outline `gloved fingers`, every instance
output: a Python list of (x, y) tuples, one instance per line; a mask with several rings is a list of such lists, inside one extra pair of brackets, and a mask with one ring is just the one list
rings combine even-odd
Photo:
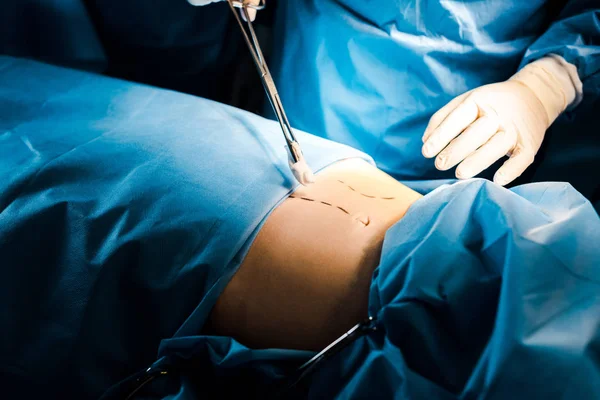
[(496, 161), (507, 154), (510, 150), (514, 148), (516, 144), (516, 135), (503, 131), (499, 131), (486, 143), (460, 163), (456, 170), (456, 177), (459, 179), (467, 179), (477, 175), (490, 166)]
[(458, 105), (464, 100), (468, 93), (464, 93), (464, 94), (456, 97), (441, 108), (437, 112), (432, 115), (426, 128), (422, 138), (422, 142), (425, 143), (438, 126), (442, 123), (451, 112), (455, 110)]
[[(254, 22), (256, 17), (257, 11), (256, 9), (250, 8), (245, 9), (247, 10), (251, 22)], [(260, 4), (260, 0), (247, 0), (243, 2), (248, 3), (249, 3), (253, 5), (258, 5)], [(241, 10), (240, 10), (242, 18), (246, 21), (245, 13)]]
[(495, 183), (503, 186), (511, 182), (520, 176), (534, 161), (534, 152), (517, 147), (512, 153), (509, 158), (498, 170), (495, 174), (493, 179)]
[(448, 145), (437, 157), (435, 163), (436, 168), (443, 171), (452, 168), (487, 142), (498, 130), (499, 124), (496, 118), (483, 116), (478, 119)]
[(427, 158), (433, 157), (446, 147), (448, 143), (462, 132), (477, 119), (479, 113), (478, 106), (472, 101), (467, 99), (455, 108), (434, 131), (424, 144), (422, 150), (423, 155)]
[[(220, 0), (187, 0), (191, 5), (198, 6), (204, 6), (212, 3), (222, 1)], [(252, 22), (256, 19), (257, 10), (252, 8), (247, 8), (247, 12)], [(249, 3), (253, 5), (259, 5), (261, 0), (244, 0), (245, 3)], [(240, 13), (244, 21), (247, 21), (245, 14), (241, 9)]]
[(220, 0), (188, 0), (188, 1), (191, 5), (198, 6), (202, 6), (207, 5)]
[[(255, 21), (257, 10), (250, 8), (246, 8), (247, 12), (250, 18), (250, 21), (253, 22)], [(240, 10), (241, 15), (243, 20), (246, 21), (247, 21), (245, 14), (243, 10)]]

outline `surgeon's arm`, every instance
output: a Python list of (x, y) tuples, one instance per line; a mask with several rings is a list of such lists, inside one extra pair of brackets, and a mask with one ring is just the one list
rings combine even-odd
[(315, 183), (307, 187), (301, 187), (272, 212), (259, 233), (242, 265), (219, 299), (211, 314), (209, 330), (216, 334), (231, 336), (251, 347), (271, 347), (318, 350), (327, 345), (354, 325), (367, 317), (368, 296), (372, 273), (378, 264), (384, 236), (387, 229), (401, 218), (413, 202), (422, 196), (362, 160), (351, 159), (334, 164), (317, 174)]
[(582, 83), (600, 72), (600, 11), (597, 2), (589, 0), (573, 0), (568, 2), (559, 19), (530, 47), (525, 56), (520, 71), (507, 81), (483, 86), (457, 97), (433, 115), (423, 136), (423, 156), (436, 157), (435, 164), (438, 169), (447, 170), (457, 165), (456, 176), (460, 179), (473, 177), (505, 155), (510, 157), (494, 175), (494, 182), (504, 185), (516, 179), (532, 162), (543, 141), (547, 129), (562, 112), (577, 105), (582, 97)]
[(576, 68), (578, 78), (582, 81), (584, 86), (600, 73), (600, 3), (595, 0), (569, 0), (557, 19), (542, 36), (541, 36), (530, 46), (525, 55), (522, 63), (522, 67), (535, 60), (550, 55), (557, 55)]

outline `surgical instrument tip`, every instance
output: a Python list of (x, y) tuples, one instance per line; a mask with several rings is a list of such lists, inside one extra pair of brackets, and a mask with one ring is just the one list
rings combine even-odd
[[(299, 144), (295, 138), (290, 124), (288, 120), (276, 87), (266, 63), (251, 21), (249, 17), (247, 8), (250, 7), (259, 10), (264, 8), (265, 0), (262, 0), (258, 6), (254, 6), (245, 1), (240, 1), (228, 0), (229, 5), (241, 29), (245, 41), (258, 70), (264, 88), (281, 128), (288, 148), (289, 164), (291, 170), (295, 178), (303, 185), (307, 185), (314, 182), (314, 176), (304, 157)], [(245, 17), (248, 28), (247, 32), (235, 8), (240, 8)]]
[(298, 182), (305, 186), (315, 182), (315, 178), (313, 173), (307, 163), (301, 151), (300, 150), (298, 142), (292, 143), (292, 147), (298, 156), (298, 161), (294, 163), (291, 156), (288, 158), (289, 166), (294, 176)]

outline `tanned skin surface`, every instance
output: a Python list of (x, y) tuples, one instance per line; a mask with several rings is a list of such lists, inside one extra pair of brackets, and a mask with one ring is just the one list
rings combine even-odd
[(422, 196), (361, 159), (348, 159), (334, 164), (317, 174), (315, 183), (307, 187), (300, 187), (272, 212), (261, 229), (243, 263), (218, 300), (211, 314), (208, 328), (213, 334), (230, 336), (250, 347), (320, 350), (354, 325), (367, 317), (368, 296), (372, 273), (378, 264), (385, 232), (404, 215), (410, 206)]

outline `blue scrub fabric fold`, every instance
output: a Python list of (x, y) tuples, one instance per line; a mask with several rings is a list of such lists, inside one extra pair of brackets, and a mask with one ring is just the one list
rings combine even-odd
[[(499, 399), (584, 399), (600, 397), (600, 362), (597, 356), (600, 339), (600, 220), (588, 200), (566, 183), (541, 183), (524, 185), (508, 190), (485, 180), (475, 179), (453, 184), (443, 183), (412, 205), (406, 215), (387, 232), (379, 265), (374, 274), (371, 286), (369, 310), (376, 328), (321, 365), (300, 392), (291, 392), (299, 398), (314, 398)], [(150, 386), (141, 398), (197, 399), (209, 396), (265, 398), (282, 388), (298, 366), (313, 354), (304, 352), (272, 349), (252, 350), (229, 338), (190, 335), (163, 341), (156, 366), (170, 369), (174, 373)]]
[[(249, 113), (200, 98), (11, 57), (0, 57), (0, 262), (3, 277), (0, 281), (0, 386), (7, 398), (98, 398), (109, 386), (155, 362), (160, 341), (178, 335), (198, 335), (215, 301), (237, 269), (266, 216), (298, 185), (289, 170), (285, 142), (278, 124)], [(296, 133), (315, 172), (338, 160), (353, 157), (371, 159), (351, 148), (300, 132)]]
[[(227, 106), (181, 94), (13, 58), (0, 57), (0, 256), (3, 278), (0, 282), (0, 325), (4, 336), (0, 344), (0, 384), (6, 397), (97, 398), (106, 391), (127, 386), (123, 380), (151, 366), (169, 370), (139, 391), (137, 399), (188, 399), (237, 396), (264, 398), (313, 353), (281, 349), (252, 350), (230, 338), (202, 335), (202, 328), (212, 305), (238, 267), (265, 217), (294, 187), (279, 125)], [(506, 189), (484, 180), (421, 182), (414, 187), (425, 194), (386, 234), (380, 263), (372, 279), (369, 309), (377, 328), (319, 367), (302, 394), (311, 398), (402, 397), (414, 399), (595, 398), (600, 397), (600, 269), (600, 219), (589, 202), (568, 183), (538, 183)], [(367, 156), (356, 150), (297, 132), (309, 162), (316, 171), (342, 158)]]
[[(278, 15), (271, 68), (292, 125), (320, 136), (351, 145), (371, 155), (381, 169), (402, 181), (454, 178), (454, 169), (438, 172), (432, 159), (426, 159), (421, 155), (422, 135), (431, 116), (455, 97), (479, 86), (506, 80), (524, 64), (551, 53), (558, 54), (577, 66), (583, 85), (583, 101), (578, 107), (562, 115), (549, 130), (534, 165), (529, 168), (517, 184), (541, 181), (568, 181), (585, 196), (600, 203), (600, 147), (598, 137), (597, 111), (600, 104), (600, 8), (596, 0), (468, 1), (435, 1), (383, 0), (376, 3), (355, 0), (284, 1), (278, 4)], [(479, 176), (490, 179), (501, 164), (497, 162)]]

